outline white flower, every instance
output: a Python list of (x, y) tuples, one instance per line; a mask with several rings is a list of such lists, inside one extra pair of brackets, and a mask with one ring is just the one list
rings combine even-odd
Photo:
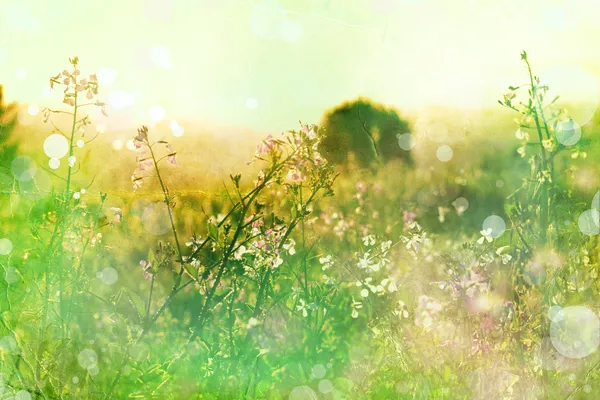
[(308, 315), (308, 311), (307, 313), (308, 306), (304, 300), (300, 298), (299, 302), (300, 304), (296, 306), (297, 311), (302, 311), (302, 315), (306, 318)]
[(352, 309), (352, 313), (351, 314), (352, 318), (358, 318), (359, 312), (358, 314), (358, 310), (362, 308), (362, 302), (357, 302), (353, 297), (351, 305)]
[(481, 235), (482, 235), (477, 241), (478, 244), (483, 244), (486, 240), (487, 242), (491, 242), (493, 241), (493, 237), (491, 236), (492, 230), (493, 229), (490, 228), (480, 231)]
[(293, 239), (289, 239), (288, 242), (283, 245), (283, 247), (287, 252), (288, 250), (288, 254), (293, 255), (296, 253), (295, 248), (295, 242)]
[(271, 267), (272, 269), (276, 269), (277, 268), (283, 263), (283, 259), (281, 257), (277, 256), (273, 261), (273, 263)]
[(376, 240), (374, 235), (368, 235), (362, 238), (364, 246), (371, 246), (375, 244)]
[(247, 252), (247, 250), (245, 246), (242, 245), (238, 247), (234, 254), (234, 259), (239, 260), (241, 259), (243, 255)]
[(258, 325), (259, 325), (259, 321), (254, 317), (252, 317), (248, 320), (247, 329), (249, 329)]
[(390, 240), (386, 241), (381, 243), (381, 251), (383, 252), (387, 252), (391, 247), (392, 241)]
[(328, 269), (334, 265), (332, 264), (334, 264), (331, 256), (329, 254), (328, 256), (322, 257), (319, 258), (319, 262), (320, 262), (322, 266), (322, 270), (324, 271)]
[(516, 132), (515, 135), (517, 139), (522, 140), (529, 140), (529, 137), (527, 132), (523, 131), (519, 128)]

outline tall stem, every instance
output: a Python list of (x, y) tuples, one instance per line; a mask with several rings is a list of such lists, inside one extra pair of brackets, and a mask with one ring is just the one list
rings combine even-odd
[(530, 80), (531, 88), (532, 106), (530, 107), (533, 114), (539, 141), (541, 151), (542, 179), (542, 197), (540, 213), (541, 224), (540, 235), (540, 239), (542, 243), (546, 242), (548, 223), (548, 214), (549, 192), (547, 184), (544, 176), (547, 170), (547, 161), (546, 152), (543, 143), (543, 135), (538, 114), (538, 101), (537, 86), (535, 83), (530, 63), (527, 58), (525, 58)]

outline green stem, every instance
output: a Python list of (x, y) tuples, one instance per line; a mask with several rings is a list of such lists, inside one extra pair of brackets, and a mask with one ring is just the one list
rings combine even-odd
[(543, 181), (542, 184), (542, 197), (540, 213), (541, 224), (540, 235), (540, 239), (542, 243), (546, 242), (548, 223), (548, 213), (549, 191), (544, 176), (547, 170), (547, 161), (546, 152), (543, 143), (543, 135), (540, 123), (537, 109), (538, 103), (537, 85), (535, 84), (531, 66), (527, 58), (524, 59), (527, 66), (531, 87), (532, 106), (529, 107), (533, 115), (538, 136), (541, 153), (541, 159), (542, 169), (541, 173)]

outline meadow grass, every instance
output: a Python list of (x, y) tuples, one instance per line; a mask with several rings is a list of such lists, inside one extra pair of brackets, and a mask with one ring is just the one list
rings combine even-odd
[[(600, 391), (598, 249), (600, 196), (598, 191), (598, 118), (582, 128), (582, 138), (574, 141), (566, 112), (554, 106), (523, 52), (524, 74), (529, 84), (509, 88), (500, 101), (504, 109), (472, 117), (432, 113), (429, 119), (414, 121), (414, 165), (392, 162), (374, 169), (341, 168), (328, 163), (318, 151), (327, 132), (315, 125), (303, 125), (246, 147), (227, 139), (170, 138), (160, 129), (143, 127), (130, 134), (134, 150), (113, 150), (108, 135), (89, 136), (94, 126), (87, 109), (104, 108), (95, 76), (81, 77), (78, 59), (71, 59), (69, 69), (51, 79), (65, 91), (65, 110), (44, 110), (44, 117), (62, 139), (29, 138), (35, 129), (17, 126), (13, 136), (20, 149), (1, 169), (0, 258), (4, 273), (0, 282), (0, 398), (86, 399), (90, 398), (255, 399), (542, 399), (594, 399)], [(452, 161), (441, 162), (435, 151), (445, 142), (453, 148)], [(62, 165), (52, 170), (47, 157), (56, 155)], [(441, 125), (448, 127), (444, 137), (436, 137)], [(228, 154), (219, 163), (214, 154)]]

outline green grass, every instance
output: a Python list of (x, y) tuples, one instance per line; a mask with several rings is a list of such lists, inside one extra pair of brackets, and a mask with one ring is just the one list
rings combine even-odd
[[(423, 134), (413, 152), (413, 165), (393, 161), (376, 169), (344, 169), (320, 163), (314, 146), (327, 133), (307, 126), (287, 134), (299, 142), (274, 142), (248, 167), (256, 143), (235, 145), (237, 139), (213, 140), (201, 134), (170, 140), (178, 167), (158, 160), (172, 151), (159, 141), (167, 137), (157, 128), (138, 138), (141, 147), (153, 147), (152, 155), (112, 149), (109, 133), (81, 149), (70, 146), (82, 163), (71, 168), (64, 164), (56, 171), (44, 171), (48, 159), (41, 150), (44, 136), (27, 127), (17, 127), (12, 135), (21, 155), (33, 157), (39, 168), (32, 182), (16, 180), (10, 164), (3, 164), (0, 237), (11, 239), (12, 251), (1, 241), (0, 318), (0, 398), (90, 399), (95, 398), (226, 399), (470, 399), (495, 398), (594, 399), (600, 388), (600, 365), (595, 332), (600, 296), (598, 235), (584, 236), (578, 223), (597, 191), (599, 117), (583, 128), (583, 137), (575, 147), (561, 148), (552, 159), (553, 181), (538, 181), (551, 165), (537, 142), (537, 128), (531, 128), (526, 157), (519, 157), (512, 112), (499, 109), (471, 115), (436, 111), (431, 121), (412, 119), (417, 132), (445, 124), (450, 132), (444, 142)], [(507, 229), (497, 238), (481, 224), (491, 215), (501, 216)], [(446, 164), (436, 159), (436, 148), (447, 142), (455, 154)], [(536, 92), (523, 96), (525, 118), (533, 112), (526, 99), (536, 99)], [(130, 176), (145, 177), (141, 188), (133, 193)], [(140, 171), (136, 156), (152, 159), (147, 170)], [(459, 209), (458, 197), (468, 200), (467, 209)], [(145, 272), (139, 261), (143, 260), (153, 265)], [(72, 195), (83, 187), (87, 191), (77, 199)], [(255, 183), (261, 168), (266, 178)], [(294, 179), (299, 171), (305, 180)]]

